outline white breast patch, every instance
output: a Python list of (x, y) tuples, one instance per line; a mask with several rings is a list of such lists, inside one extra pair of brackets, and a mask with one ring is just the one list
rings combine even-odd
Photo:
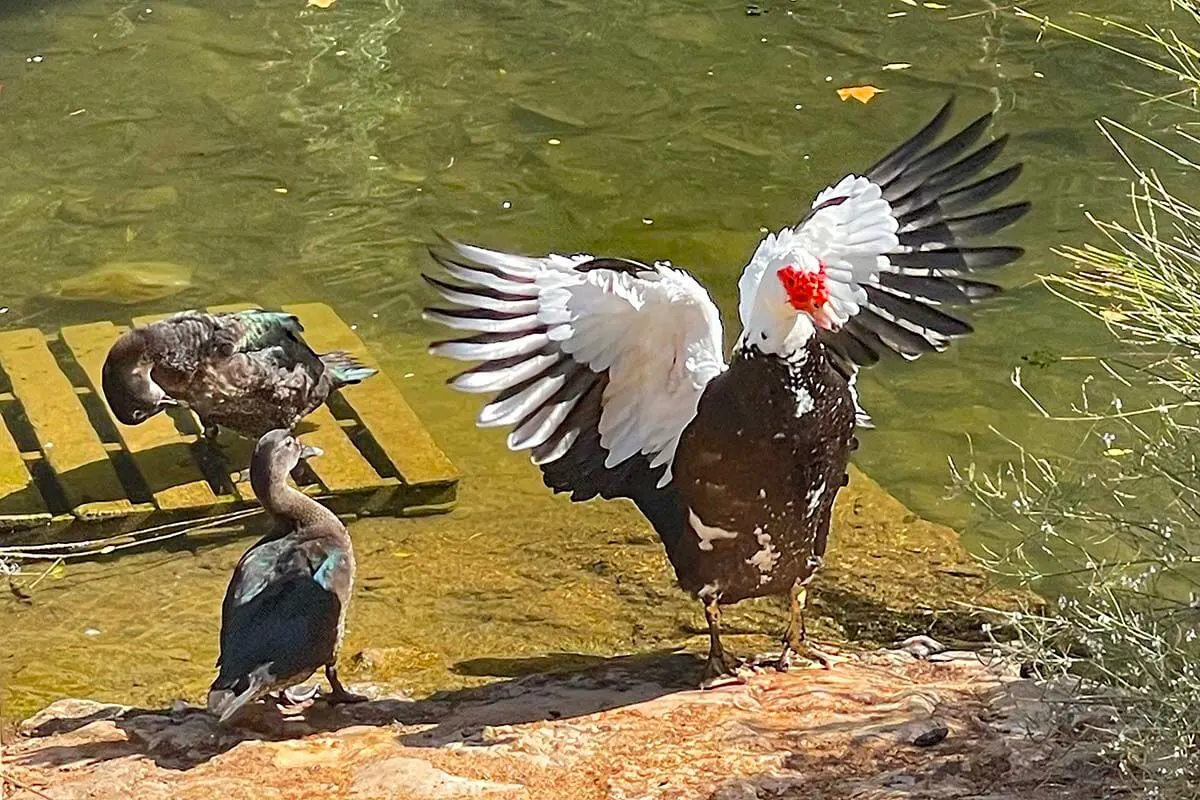
[(713, 549), (713, 541), (719, 539), (733, 539), (737, 537), (737, 533), (706, 525), (699, 518), (690, 508), (688, 514), (688, 521), (693, 531), (700, 540), (699, 549), (709, 551)]
[(760, 527), (755, 529), (755, 535), (760, 548), (751, 558), (747, 559), (746, 563), (757, 568), (760, 572), (759, 585), (767, 583), (770, 579), (775, 566), (779, 559), (779, 553), (773, 548), (771, 536)]

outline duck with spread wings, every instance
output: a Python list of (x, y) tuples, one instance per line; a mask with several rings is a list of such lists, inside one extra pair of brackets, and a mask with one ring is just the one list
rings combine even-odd
[(738, 311), (742, 329), (728, 361), (724, 356), (720, 314), (704, 288), (692, 275), (665, 262), (652, 264), (580, 254), (525, 257), (452, 242), (435, 256), (448, 275), (426, 279), (455, 308), (427, 309), (426, 318), (472, 334), (432, 345), (433, 354), (480, 363), (450, 380), (457, 390), (493, 395), (477, 417), (479, 426), (508, 428), (508, 447), (528, 451), (550, 488), (580, 502), (594, 497), (631, 499), (660, 535), (681, 587), (703, 603), (711, 637), (705, 685), (730, 677), (737, 664), (720, 645), (720, 606), (763, 595), (791, 595), (791, 611), (780, 667), (797, 651), (813, 653), (804, 636), (805, 587), (824, 559), (834, 500), (845, 480), (857, 425), (870, 425), (854, 390), (856, 372), (889, 351), (909, 360), (944, 347), (973, 328), (946, 308), (992, 296), (999, 288), (972, 275), (1016, 261), (1021, 248), (968, 241), (998, 232), (1028, 212), (1027, 202), (984, 208), (1017, 179), (1020, 164), (984, 175), (1005, 146), (1005, 136), (973, 149), (992, 119), (989, 113), (936, 145), (952, 111), (949, 101), (926, 126), (862, 174), (849, 174), (819, 193), (800, 222), (765, 236), (740, 275)]

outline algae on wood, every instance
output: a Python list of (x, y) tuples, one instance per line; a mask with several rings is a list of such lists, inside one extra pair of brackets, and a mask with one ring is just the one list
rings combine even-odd
[(37, 329), (0, 332), (0, 359), (12, 383), (13, 391), (38, 437), (47, 461), (56, 474), (76, 517), (95, 519), (133, 514), (136, 507), (126, 498), (126, 492), (71, 383), (61, 371), (42, 334)]
[[(459, 472), (434, 441), (391, 378), (382, 371), (361, 384), (344, 387), (340, 392), (369, 433), (382, 448), (390, 462), (407, 486), (433, 490), (444, 496), (440, 499), (430, 498), (431, 502), (447, 502), (453, 499), (453, 488), (459, 477)], [(310, 303), (290, 306), (283, 309), (299, 316), (305, 327), (305, 340), (318, 351), (346, 350), (368, 366), (379, 367), (356, 334), (326, 304)]]
[(87, 375), (92, 390), (104, 405), (125, 447), (133, 456), (134, 462), (154, 497), (155, 505), (162, 511), (189, 509), (205, 510), (217, 505), (219, 501), (193, 459), (189, 448), (196, 437), (183, 436), (175, 427), (173, 420), (167, 414), (159, 414), (135, 426), (124, 425), (116, 420), (104, 399), (101, 381), (103, 364), (109, 348), (119, 334), (119, 330), (109, 321), (63, 328), (61, 332), (63, 340)]
[(3, 518), (2, 527), (29, 526), (48, 523), (51, 517), (22, 455), (7, 426), (0, 420), (0, 514)]

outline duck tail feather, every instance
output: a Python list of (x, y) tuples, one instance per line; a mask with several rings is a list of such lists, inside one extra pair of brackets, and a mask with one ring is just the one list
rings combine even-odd
[(219, 718), (219, 722), (224, 723), (232, 717), (245, 705), (263, 694), (271, 686), (268, 672), (269, 664), (256, 669), (249, 674), (236, 680), (231, 684), (224, 683), (219, 676), (210, 690), (207, 699), (207, 709), (209, 713)]
[(376, 374), (377, 370), (366, 366), (344, 351), (339, 350), (320, 355), (321, 360), (329, 370), (337, 387), (359, 383)]

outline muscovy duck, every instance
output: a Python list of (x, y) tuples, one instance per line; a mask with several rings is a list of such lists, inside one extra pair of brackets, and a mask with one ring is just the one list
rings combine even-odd
[(972, 150), (992, 119), (988, 113), (935, 147), (952, 112), (951, 99), (925, 127), (859, 176), (851, 174), (819, 193), (802, 220), (763, 238), (739, 279), (741, 333), (726, 363), (719, 312), (697, 279), (667, 262), (651, 263), (582, 254), (526, 257), (451, 242), (434, 256), (454, 281), (426, 276), (427, 283), (458, 308), (426, 309), (425, 318), (476, 334), (431, 345), (432, 354), (481, 363), (449, 380), (456, 390), (494, 394), (478, 416), (480, 427), (509, 427), (508, 447), (529, 451), (547, 486), (578, 501), (598, 497), (631, 499), (661, 537), (681, 587), (703, 602), (711, 640), (704, 685), (723, 680), (738, 666), (723, 650), (719, 636), (720, 607), (746, 598), (789, 593), (792, 611), (778, 665), (786, 669), (793, 651), (822, 656), (805, 642), (806, 585), (823, 562), (835, 496), (844, 484), (856, 425), (870, 425), (854, 391), (857, 368), (875, 363), (888, 350), (911, 360), (973, 330), (944, 308), (995, 294), (999, 287), (964, 276), (1010, 263), (1023, 253), (1017, 246), (966, 246), (968, 238), (996, 233), (1029, 211), (1027, 202), (980, 210), (1018, 178), (1020, 164), (979, 178), (1001, 152), (1007, 136)]

